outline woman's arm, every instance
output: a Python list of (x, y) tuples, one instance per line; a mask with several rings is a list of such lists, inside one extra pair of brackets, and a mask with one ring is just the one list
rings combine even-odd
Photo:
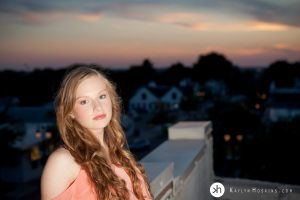
[(80, 170), (80, 166), (76, 163), (74, 159), (71, 155), (67, 150), (63, 148), (59, 148), (50, 155), (45, 166), (41, 179), (41, 200), (48, 200), (52, 199), (56, 197), (65, 190), (69, 187), (76, 178)]

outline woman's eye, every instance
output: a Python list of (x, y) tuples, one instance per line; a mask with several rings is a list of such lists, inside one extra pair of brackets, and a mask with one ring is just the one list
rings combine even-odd
[(102, 96), (101, 94), (99, 98), (101, 99), (105, 99), (106, 98), (106, 94), (103, 94)]
[(88, 101), (86, 100), (81, 100), (79, 103), (82, 105), (84, 105), (88, 103)]

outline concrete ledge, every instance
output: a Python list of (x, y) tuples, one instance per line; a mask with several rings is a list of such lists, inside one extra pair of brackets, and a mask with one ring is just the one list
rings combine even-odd
[(176, 177), (181, 175), (188, 169), (189, 165), (192, 165), (194, 160), (201, 151), (205, 146), (205, 142), (202, 140), (168, 140), (163, 143), (147, 155), (141, 160), (142, 163), (147, 162), (159, 162), (157, 163), (164, 162), (174, 162), (174, 176)]
[(204, 139), (209, 138), (212, 131), (212, 125), (210, 121), (200, 121), (202, 122), (196, 121), (186, 121), (182, 122), (179, 122), (173, 126), (169, 127), (168, 132), (168, 137), (170, 140), (183, 139)]
[(212, 128), (210, 122), (180, 122), (169, 128), (169, 140), (165, 141), (141, 160), (141, 163), (144, 165), (150, 180), (150, 183), (152, 191), (156, 200), (175, 200), (198, 199), (211, 199), (209, 195), (209, 185), (211, 184), (213, 176), (212, 165), (212, 139), (211, 134)]
[(173, 185), (172, 181), (173, 181), (174, 162), (142, 162), (140, 163), (144, 166), (147, 173), (148, 178), (149, 178), (151, 190), (154, 196), (154, 198), (156, 198), (162, 195), (162, 193), (166, 193), (167, 191), (166, 192), (167, 189), (172, 190)]
[[(145, 163), (145, 167), (150, 177), (152, 192), (156, 195), (163, 190), (163, 186), (158, 182), (154, 180), (163, 180), (163, 176), (167, 174), (173, 178), (173, 192), (180, 188), (186, 178), (188, 177), (195, 166), (195, 164), (204, 154), (205, 149), (206, 145), (204, 140), (168, 140), (155, 149), (141, 160), (141, 163)], [(152, 163), (172, 163), (172, 168), (167, 169), (163, 172), (162, 168), (160, 177), (155, 178), (154, 179), (155, 175), (159, 175), (159, 171), (153, 167), (163, 167), (163, 165), (159, 166)], [(172, 172), (172, 176), (168, 173)], [(165, 183), (165, 181), (162, 182)]]

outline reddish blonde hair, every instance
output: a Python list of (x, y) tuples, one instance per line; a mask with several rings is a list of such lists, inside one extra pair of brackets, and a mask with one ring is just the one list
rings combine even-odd
[(129, 176), (132, 182), (134, 193), (138, 199), (144, 199), (141, 187), (141, 181), (145, 182), (150, 193), (149, 184), (143, 168), (140, 164), (138, 164), (130, 151), (126, 148), (127, 142), (125, 135), (120, 122), (121, 110), (121, 102), (114, 85), (99, 69), (91, 67), (76, 67), (69, 71), (64, 78), (58, 91), (55, 101), (55, 105), (57, 124), (61, 138), (67, 148), (75, 159), (86, 171), (90, 179), (92, 185), (97, 195), (98, 199), (129, 199), (129, 193), (126, 187), (125, 181), (118, 177), (112, 170), (107, 160), (102, 147), (95, 137), (86, 129), (69, 116), (74, 106), (76, 90), (79, 84), (85, 79), (92, 76), (99, 76), (103, 77), (108, 90), (112, 105), (112, 118), (108, 125), (104, 130), (104, 138), (109, 150), (109, 155), (113, 164), (122, 166)]

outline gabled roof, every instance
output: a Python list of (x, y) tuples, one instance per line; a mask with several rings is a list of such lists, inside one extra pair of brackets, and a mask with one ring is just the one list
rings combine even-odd
[(32, 107), (21, 107), (17, 106), (15, 107), (11, 107), (8, 112), (9, 117), (10, 117), (15, 120), (19, 120), (23, 122), (35, 122), (33, 123), (42, 122), (54, 122), (55, 120), (54, 109), (48, 106)]
[(147, 86), (146, 88), (157, 97), (159, 98), (166, 94), (170, 89), (170, 87), (164, 86), (151, 87)]

